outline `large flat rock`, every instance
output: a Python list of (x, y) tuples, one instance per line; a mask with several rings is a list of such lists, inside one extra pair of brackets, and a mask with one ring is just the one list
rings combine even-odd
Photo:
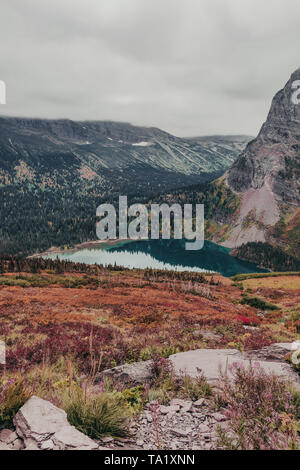
[(67, 416), (64, 410), (58, 408), (51, 403), (33, 395), (23, 406), (19, 411), (14, 419), (18, 435), (24, 438), (29, 438), (36, 441), (42, 441), (59, 431), (64, 427), (68, 425)]
[[(230, 375), (230, 366), (234, 363), (239, 363), (245, 367), (249, 367), (251, 363), (258, 362), (265, 371), (286, 379), (292, 381), (294, 387), (300, 390), (300, 377), (284, 359), (285, 355), (292, 351), (295, 343), (277, 343), (258, 351), (253, 351), (246, 354), (234, 349), (202, 349), (179, 353), (170, 356), (169, 359), (173, 364), (174, 370), (177, 375), (188, 375), (192, 377), (197, 377), (201, 373), (205, 376), (209, 383), (216, 385), (220, 375), (220, 370), (225, 371)], [(143, 384), (150, 381), (152, 377), (152, 361), (147, 361), (130, 364), (125, 364), (103, 372), (102, 377), (109, 377), (126, 384)]]
[(300, 380), (298, 375), (294, 372), (289, 364), (282, 362), (266, 361), (253, 358), (251, 360), (237, 350), (229, 349), (218, 350), (214, 349), (200, 349), (176, 354), (169, 357), (173, 364), (175, 373), (180, 375), (185, 374), (195, 378), (202, 372), (209, 382), (213, 384), (217, 384), (220, 370), (230, 373), (229, 367), (236, 363), (240, 364), (248, 368), (251, 362), (257, 361), (266, 372), (275, 374), (278, 376), (292, 381), (295, 387), (300, 388)]

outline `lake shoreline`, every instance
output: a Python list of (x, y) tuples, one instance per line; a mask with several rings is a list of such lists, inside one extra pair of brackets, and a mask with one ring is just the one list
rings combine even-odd
[(76, 245), (71, 248), (64, 247), (52, 247), (44, 252), (32, 255), (30, 258), (50, 258), (54, 260), (57, 258), (69, 261), (93, 265), (101, 265), (105, 266), (114, 265), (124, 267), (128, 269), (148, 269), (169, 270), (179, 271), (220, 273), (226, 277), (230, 277), (239, 274), (258, 272), (266, 272), (252, 263), (238, 259), (230, 255), (230, 249), (229, 249), (206, 240), (204, 249), (194, 252), (186, 251), (184, 247), (184, 241), (176, 240), (136, 240), (126, 239), (118, 240), (101, 240), (87, 241)]
[(43, 252), (34, 254), (27, 257), (28, 258), (37, 258), (55, 254), (55, 253), (60, 254), (68, 252), (68, 253), (75, 252), (82, 249), (96, 248), (99, 246), (113, 246), (118, 244), (121, 242), (130, 242), (133, 240), (120, 239), (115, 240), (102, 240), (88, 241), (77, 244), (70, 248), (55, 247), (51, 247), (47, 250)]

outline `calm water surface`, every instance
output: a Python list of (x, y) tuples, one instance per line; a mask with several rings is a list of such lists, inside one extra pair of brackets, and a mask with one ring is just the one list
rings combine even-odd
[(148, 268), (184, 271), (193, 271), (197, 272), (210, 271), (217, 272), (228, 277), (241, 273), (264, 272), (268, 272), (259, 268), (254, 264), (234, 258), (229, 254), (230, 250), (208, 241), (206, 241), (203, 249), (198, 251), (185, 251), (185, 240), (149, 240), (145, 241), (133, 241), (123, 242), (113, 245), (104, 244), (96, 247), (77, 250), (66, 251), (62, 253), (53, 253), (46, 256), (53, 259), (56, 258), (89, 264), (100, 264), (105, 266), (114, 264), (130, 268)]

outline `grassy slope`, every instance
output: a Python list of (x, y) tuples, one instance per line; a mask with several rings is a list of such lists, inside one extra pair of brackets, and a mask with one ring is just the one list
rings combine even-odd
[[(241, 348), (247, 347), (248, 340), (242, 325), (257, 325), (267, 330), (262, 334), (250, 333), (252, 344), (258, 346), (269, 340), (291, 340), (295, 338), (295, 322), (300, 321), (294, 316), (300, 303), (300, 275), (294, 275), (292, 291), (286, 282), (279, 287), (275, 282), (273, 292), (266, 275), (259, 278), (260, 286), (243, 286), (244, 278), (239, 278), (237, 285), (229, 279), (218, 276), (204, 278), (198, 275), (185, 278), (171, 278), (169, 273), (150, 271), (120, 271), (105, 269), (97, 274), (80, 272), (74, 272), (57, 274), (43, 271), (39, 274), (21, 274), (7, 273), (0, 277), (0, 339), (6, 342), (8, 349), (8, 368), (28, 367), (44, 360), (55, 361), (62, 355), (72, 356), (84, 372), (88, 366), (89, 336), (93, 330), (96, 347), (103, 352), (103, 367), (109, 367), (120, 363), (148, 359), (155, 351), (164, 356), (180, 351), (205, 347), (228, 347), (232, 344)], [(264, 318), (258, 317), (256, 308), (241, 304), (244, 288), (250, 290), (246, 295), (262, 296), (266, 302), (278, 305), (279, 309)], [(221, 342), (206, 341), (198, 331), (202, 328), (221, 333)], [(289, 323), (289, 313), (293, 309), (293, 325)], [(280, 296), (276, 293), (280, 287)]]

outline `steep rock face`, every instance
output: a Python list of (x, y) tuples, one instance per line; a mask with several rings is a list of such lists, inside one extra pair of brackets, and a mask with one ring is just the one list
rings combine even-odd
[(227, 186), (241, 197), (241, 206), (230, 234), (224, 244), (229, 247), (235, 247), (250, 241), (265, 241), (269, 238), (270, 227), (274, 227), (286, 212), (296, 210), (300, 203), (300, 68), (294, 72), (284, 88), (275, 95), (266, 121), (263, 125), (257, 138), (249, 143), (246, 149), (229, 169), (226, 174)]

